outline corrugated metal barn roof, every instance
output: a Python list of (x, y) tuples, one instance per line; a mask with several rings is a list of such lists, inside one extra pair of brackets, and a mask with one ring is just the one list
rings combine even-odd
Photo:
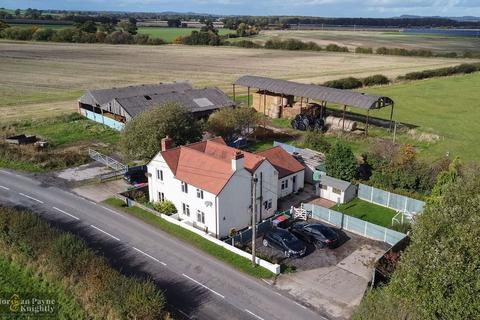
[[(88, 90), (87, 92), (100, 106), (106, 104), (114, 99), (125, 98), (129, 97), (150, 95), (161, 94), (171, 92), (181, 92), (193, 89), (190, 83), (184, 82), (177, 82), (175, 83), (145, 84), (141, 85), (107, 89), (93, 90)], [(82, 101), (83, 96), (80, 100)]]
[(227, 95), (217, 88), (207, 88), (205, 89), (192, 89), (179, 92), (169, 92), (165, 93), (148, 95), (148, 98), (143, 95), (123, 98), (117, 98), (116, 100), (131, 117), (135, 117), (140, 113), (145, 111), (153, 107), (163, 105), (167, 103), (177, 103), (187, 108), (192, 112), (197, 112), (206, 111), (223, 107), (235, 105), (234, 101), (230, 99)]
[(367, 109), (378, 109), (393, 104), (393, 100), (387, 97), (375, 96), (348, 90), (337, 89), (311, 84), (305, 84), (284, 80), (275, 79), (264, 77), (247, 75), (242, 77), (235, 81), (235, 84), (267, 91), (278, 94), (290, 95), (294, 96), (307, 98), (360, 108)]

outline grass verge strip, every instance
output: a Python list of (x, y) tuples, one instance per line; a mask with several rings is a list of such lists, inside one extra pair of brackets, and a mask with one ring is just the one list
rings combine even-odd
[(271, 278), (274, 274), (268, 270), (260, 266), (253, 267), (248, 259), (231, 252), (220, 246), (207, 240), (200, 236), (192, 232), (156, 216), (149, 212), (137, 207), (129, 207), (125, 206), (124, 202), (118, 199), (111, 198), (104, 201), (105, 204), (118, 208), (125, 212), (134, 216), (149, 224), (162, 230), (180, 239), (210, 255), (232, 266), (236, 269), (258, 278)]

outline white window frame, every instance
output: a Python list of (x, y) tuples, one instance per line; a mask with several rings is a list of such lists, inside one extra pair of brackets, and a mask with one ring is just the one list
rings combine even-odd
[(196, 190), (197, 194), (197, 198), (202, 199), (204, 199), (204, 193), (202, 189), (197, 188)]
[[(334, 187), (332, 187), (332, 192), (338, 195), (341, 195), (342, 194), (342, 190)], [(339, 190), (338, 191), (338, 192), (335, 191)]]
[(186, 182), (182, 181), (181, 184), (181, 189), (183, 193), (187, 193), (188, 195), (188, 184)]
[(190, 206), (188, 204), (182, 203), (182, 211), (183, 215), (184, 215), (188, 217), (190, 217)]
[(161, 181), (163, 181), (163, 171), (161, 169), (157, 169), (157, 179)]
[(164, 192), (159, 191), (158, 194), (158, 198), (160, 202), (165, 201), (165, 197)]
[(200, 224), (205, 224), (205, 213), (203, 211), (199, 210), (197, 210), (197, 222), (202, 223)]
[(288, 189), (288, 179), (284, 179), (286, 180), (282, 180), (281, 185), (281, 190), (282, 190)]

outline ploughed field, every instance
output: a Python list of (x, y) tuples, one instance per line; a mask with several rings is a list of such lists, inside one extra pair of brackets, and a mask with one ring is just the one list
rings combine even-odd
[(17, 119), (27, 119), (48, 117), (61, 113), (69, 113), (76, 109), (76, 101), (86, 89), (108, 88), (114, 86), (187, 80), (192, 82), (196, 87), (217, 86), (231, 93), (231, 83), (241, 75), (252, 74), (294, 80), (306, 83), (321, 83), (327, 80), (350, 76), (361, 77), (379, 73), (392, 77), (412, 71), (455, 65), (463, 62), (463, 59), (428, 58), (366, 55), (357, 55), (342, 53), (312, 52), (298, 52), (274, 50), (171, 45), (158, 46), (88, 44), (74, 44), (27, 42), (0, 41), (0, 109), (2, 113), (0, 123)]
[(285, 40), (291, 38), (303, 41), (312, 41), (323, 47), (332, 43), (342, 46), (346, 46), (352, 51), (357, 47), (368, 47), (375, 48), (382, 47), (393, 48), (393, 47), (411, 50), (416, 49), (424, 49), (439, 53), (452, 52), (456, 52), (462, 55), (465, 51), (480, 52), (480, 38), (456, 36), (450, 36), (435, 34), (422, 34), (404, 33), (393, 31), (358, 31), (336, 30), (264, 30), (258, 35), (249, 39), (259, 43), (263, 43), (268, 40), (276, 38)]

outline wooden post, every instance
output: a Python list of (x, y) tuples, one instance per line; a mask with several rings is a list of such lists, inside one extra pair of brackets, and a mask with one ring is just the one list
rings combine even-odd
[(391, 133), (393, 121), (394, 103), (393, 101), (391, 107), (390, 122), (389, 130)]
[(250, 87), (247, 87), (247, 106), (250, 106)]
[(342, 125), (342, 129), (344, 132), (345, 128), (345, 119), (346, 105), (344, 105), (343, 110)]
[(368, 131), (369, 119), (369, 109), (367, 109), (366, 125), (365, 130), (365, 135), (368, 135)]
[(233, 94), (233, 99), (235, 103), (236, 101), (236, 95), (235, 88), (235, 84), (232, 84)]
[[(266, 115), (266, 92), (264, 89), (264, 115)], [(264, 129), (266, 126), (266, 120), (264, 116), (263, 119)]]
[(301, 104), (301, 110), (303, 107), (303, 97), (301, 97), (301, 102), (300, 100)]

